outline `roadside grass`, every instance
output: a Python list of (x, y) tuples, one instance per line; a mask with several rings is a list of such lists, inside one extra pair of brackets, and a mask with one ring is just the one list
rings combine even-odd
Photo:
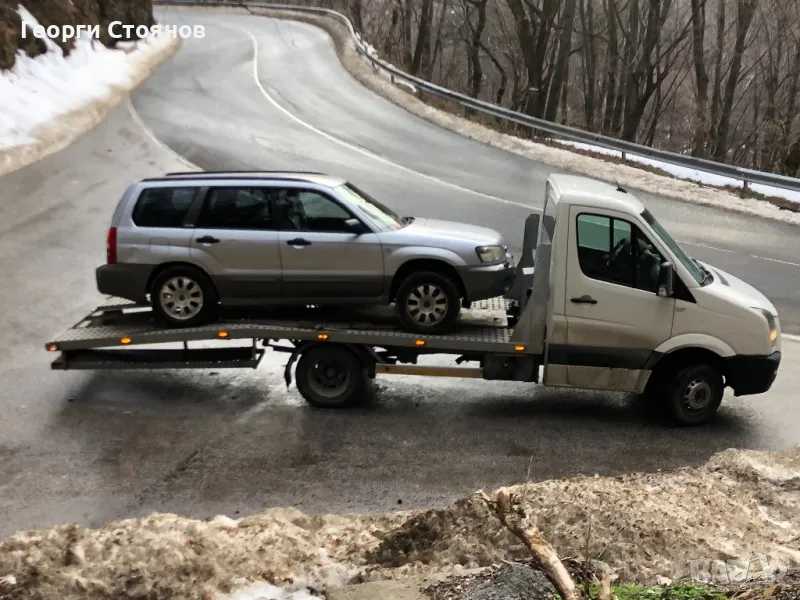
[[(695, 583), (679, 583), (666, 586), (625, 585), (612, 586), (612, 596), (618, 600), (728, 600), (728, 595), (712, 587)], [(591, 592), (591, 598), (598, 598), (599, 588), (593, 588)]]

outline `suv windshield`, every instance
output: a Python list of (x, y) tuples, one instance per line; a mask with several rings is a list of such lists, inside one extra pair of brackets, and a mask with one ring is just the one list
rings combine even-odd
[(375, 224), (384, 229), (395, 230), (402, 228), (407, 222), (391, 210), (352, 184), (347, 182), (336, 189), (345, 194), (350, 203), (371, 219)]
[(711, 274), (685, 253), (685, 252), (646, 208), (641, 214), (645, 220), (689, 272), (696, 281), (702, 285), (709, 282), (712, 278)]

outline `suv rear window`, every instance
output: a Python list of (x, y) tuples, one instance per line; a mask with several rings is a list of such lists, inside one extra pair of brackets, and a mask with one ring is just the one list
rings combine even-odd
[(146, 189), (142, 191), (133, 210), (132, 219), (135, 224), (141, 227), (174, 228), (181, 227), (191, 204), (197, 194), (197, 188), (156, 187)]

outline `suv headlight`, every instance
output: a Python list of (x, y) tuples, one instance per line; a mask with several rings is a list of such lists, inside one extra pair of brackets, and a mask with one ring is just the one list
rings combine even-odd
[(752, 307), (762, 313), (767, 321), (769, 329), (769, 336), (771, 344), (774, 345), (777, 340), (777, 328), (775, 319), (771, 312), (767, 310), (756, 307)]
[(493, 245), (491, 246), (480, 246), (476, 248), (476, 252), (481, 262), (488, 263), (501, 261), (505, 259), (505, 250), (503, 246), (499, 245)]

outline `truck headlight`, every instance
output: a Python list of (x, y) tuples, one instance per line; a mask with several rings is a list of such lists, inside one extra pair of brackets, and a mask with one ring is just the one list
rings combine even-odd
[(505, 250), (503, 246), (497, 245), (493, 245), (491, 246), (480, 246), (476, 248), (476, 252), (481, 262), (488, 263), (501, 261), (505, 259)]
[(777, 340), (777, 328), (775, 319), (771, 312), (761, 308), (753, 307), (757, 310), (762, 313), (767, 321), (769, 329), (769, 336), (771, 344), (775, 344)]

